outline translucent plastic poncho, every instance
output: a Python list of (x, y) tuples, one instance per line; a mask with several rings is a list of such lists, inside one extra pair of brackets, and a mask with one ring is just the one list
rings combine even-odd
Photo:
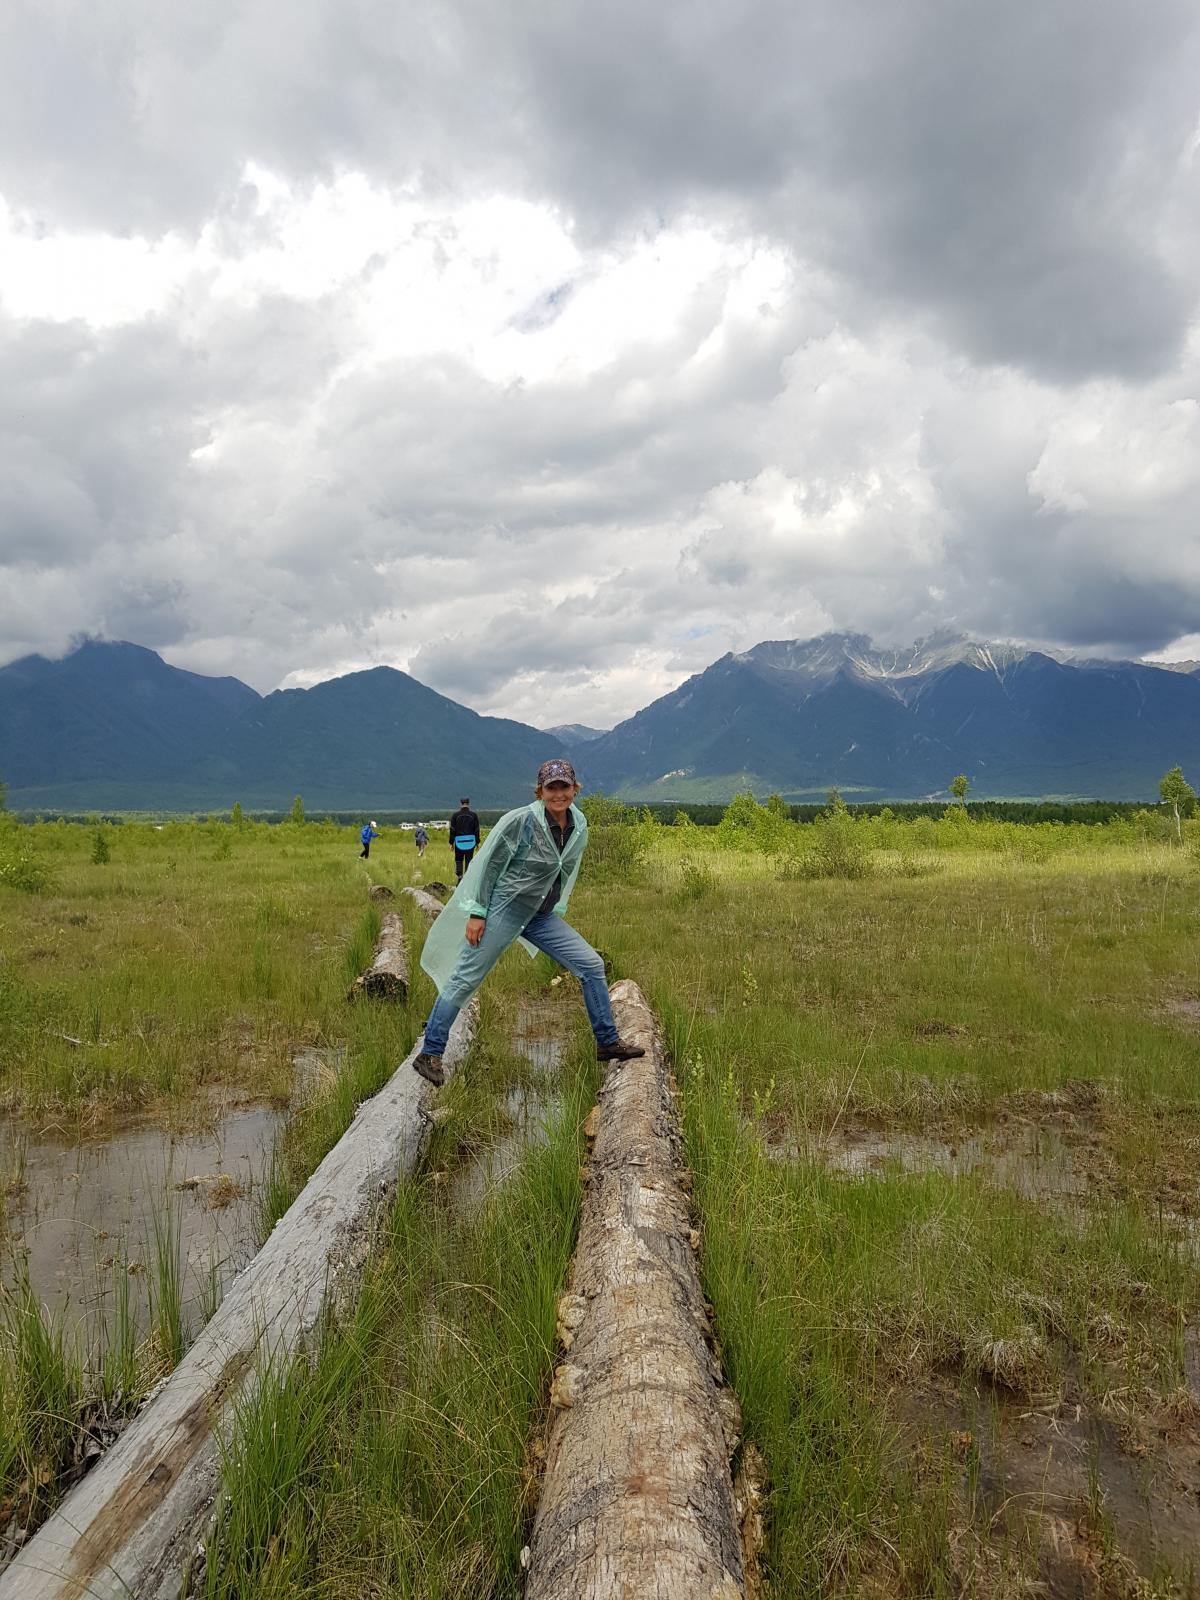
[[(570, 807), (574, 828), (561, 855), (547, 825), (543, 803), (537, 799), (531, 804), (506, 813), (490, 832), (459, 883), (451, 899), (434, 922), (424, 944), (420, 963), (441, 991), (446, 986), (465, 942), (465, 927), (470, 916), (492, 917), (509, 908), (523, 914), (517, 925), (522, 927), (536, 914), (561, 873), (561, 893), (552, 911), (564, 916), (576, 880), (587, 837), (587, 817), (575, 806)], [(521, 940), (531, 957), (538, 952)]]

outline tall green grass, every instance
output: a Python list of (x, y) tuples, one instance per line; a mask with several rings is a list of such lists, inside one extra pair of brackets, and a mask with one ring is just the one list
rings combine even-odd
[[(293, 1048), (340, 1031), (349, 960), (361, 958), (375, 909), (363, 910), (367, 879), (357, 858), (354, 829), (310, 824), (300, 827), (175, 821), (161, 828), (131, 822), (106, 832), (110, 860), (92, 860), (93, 828), (66, 824), (2, 825), (26, 853), (54, 874), (35, 895), (0, 880), (0, 1107), (55, 1121), (160, 1105), (184, 1109), (198, 1093), (218, 1084), (284, 1098)], [(377, 845), (372, 874), (407, 882), (418, 862), (410, 835), (389, 832)]]
[(512, 1177), (466, 1214), (455, 1215), (444, 1203), (444, 1168), (400, 1189), (381, 1253), (371, 1266), (351, 1322), (327, 1330), (314, 1364), (303, 1360), (270, 1375), (239, 1415), (225, 1459), (223, 1513), (207, 1566), (206, 1593), (211, 1596), (383, 1593), (416, 1597), (516, 1596), (520, 1591), (520, 1555), (532, 1512), (530, 1443), (545, 1404), (555, 1340), (555, 1309), (571, 1256), (580, 1196), (581, 1127), (594, 1091), (594, 1068), (577, 1069), (544, 1146), (532, 1149)]
[[(930, 1422), (937, 1471), (913, 1474), (920, 1433), (912, 1424), (915, 1408), (889, 1403), (945, 1376), (972, 1389), (994, 1385), (1031, 1405), (1071, 1388), (1097, 1409), (1112, 1391), (1141, 1394), (1149, 1407), (1185, 1382), (1185, 1352), (1170, 1332), (1196, 1313), (1196, 1248), (1127, 1207), (1109, 1204), (1069, 1222), (1043, 1207), (972, 1180), (888, 1170), (864, 1181), (848, 1181), (809, 1161), (782, 1162), (767, 1155), (729, 1074), (693, 1060), (683, 1074), (686, 1145), (703, 1225), (703, 1271), (728, 1374), (742, 1404), (748, 1435), (768, 1461), (768, 1570), (772, 1595), (881, 1593), (948, 1596), (960, 1592), (953, 1534), (971, 1519), (962, 1497), (950, 1442)], [(676, 1022), (675, 1045), (687, 1050), (686, 1024)]]

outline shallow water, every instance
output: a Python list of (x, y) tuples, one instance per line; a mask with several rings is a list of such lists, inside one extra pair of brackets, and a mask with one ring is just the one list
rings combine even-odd
[(117, 1273), (127, 1272), (139, 1282), (134, 1301), (144, 1315), (146, 1284), (154, 1259), (154, 1216), (177, 1215), (186, 1312), (193, 1323), (204, 1300), (212, 1297), (212, 1279), (226, 1285), (254, 1254), (256, 1243), (253, 1192), (269, 1158), (273, 1136), (286, 1114), (265, 1105), (232, 1108), (205, 1130), (175, 1135), (147, 1122), (128, 1123), (81, 1142), (24, 1133), (17, 1124), (0, 1124), (0, 1189), (4, 1197), (4, 1221), (0, 1236), (0, 1280), (9, 1285), (26, 1269), (36, 1298), (76, 1327), (102, 1318)]
[(973, 1508), (973, 1525), (993, 1548), (1011, 1550), (1029, 1541), (1037, 1553), (1032, 1563), (1043, 1593), (1065, 1600), (1133, 1590), (1096, 1589), (1097, 1531), (1090, 1525), (1089, 1507), (1098, 1511), (1115, 1535), (1119, 1549), (1145, 1575), (1163, 1564), (1185, 1579), (1200, 1553), (1200, 1461), (1195, 1434), (1185, 1429), (1171, 1437), (1157, 1436), (1150, 1449), (1126, 1450), (1114, 1426), (1075, 1403), (1048, 1397), (1044, 1403), (1021, 1400), (996, 1389), (966, 1385), (956, 1395), (945, 1389), (899, 1402), (904, 1427), (925, 1435), (931, 1424), (959, 1442), (964, 1505)]
[(783, 1159), (809, 1159), (851, 1178), (864, 1178), (898, 1168), (903, 1173), (939, 1172), (956, 1178), (972, 1174), (1029, 1198), (1056, 1197), (1068, 1200), (1081, 1198), (1089, 1192), (1085, 1150), (1069, 1143), (1056, 1127), (1030, 1124), (1002, 1125), (961, 1136), (942, 1136), (850, 1128), (833, 1136), (803, 1144), (769, 1145), (769, 1153)]
[(454, 1173), (449, 1186), (450, 1203), (455, 1209), (477, 1207), (489, 1190), (500, 1186), (512, 1175), (529, 1149), (546, 1143), (548, 1126), (563, 1104), (557, 1078), (565, 1045), (562, 1007), (531, 1002), (521, 1005), (512, 1039), (513, 1048), (535, 1068), (532, 1080), (509, 1089), (503, 1101), (504, 1129), (500, 1136)]

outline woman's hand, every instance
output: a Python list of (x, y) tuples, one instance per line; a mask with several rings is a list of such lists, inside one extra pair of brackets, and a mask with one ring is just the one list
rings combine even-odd
[(480, 945), (486, 926), (486, 919), (476, 915), (468, 919), (466, 927), (466, 940), (472, 947)]

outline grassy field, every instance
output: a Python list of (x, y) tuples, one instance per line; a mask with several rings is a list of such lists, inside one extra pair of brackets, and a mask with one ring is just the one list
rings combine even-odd
[[(832, 817), (814, 828), (742, 804), (719, 829), (613, 826), (596, 835), (572, 918), (646, 992), (662, 1018), (681, 1084), (706, 1288), (764, 1482), (764, 1570), (771, 1595), (1195, 1595), (1200, 1534), (1200, 1363), (1196, 1218), (1200, 1205), (1200, 863), (1153, 818), (1093, 828)], [(231, 1516), (206, 1578), (212, 1594), (517, 1595), (553, 1341), (553, 1301), (569, 1259), (578, 1192), (579, 1125), (595, 1084), (577, 994), (515, 952), (488, 982), (480, 1041), (447, 1106), (427, 1169), (403, 1192), (353, 1325), (332, 1335), (315, 1368), (281, 1375), (243, 1425), (228, 1464)], [(422, 978), (402, 1014), (345, 1006), (345, 988), (373, 933), (351, 829), (182, 824), (109, 830), (110, 860), (93, 862), (94, 830), (44, 825), (24, 833), (58, 881), (35, 895), (0, 886), (0, 1094), (27, 1117), (92, 1122), (133, 1107), (185, 1118), (214, 1084), (283, 1097), (295, 1048), (318, 1042), (340, 1063), (283, 1140), (261, 1204), (267, 1224), (414, 1036), (429, 996)], [(531, 1075), (521, 1019), (546, 1014), (567, 1039), (545, 1115), (514, 1137), (513, 1094)], [(0, 1371), (16, 1409), (69, 1410), (53, 1359), (0, 1339)], [(371, 874), (398, 884), (418, 871), (410, 834), (377, 843)], [(504, 1151), (505, 1182), (473, 1182), (489, 1151)], [(37, 1470), (37, 1439), (23, 1446), (21, 1471)], [(448, 876), (434, 852), (418, 868)]]

